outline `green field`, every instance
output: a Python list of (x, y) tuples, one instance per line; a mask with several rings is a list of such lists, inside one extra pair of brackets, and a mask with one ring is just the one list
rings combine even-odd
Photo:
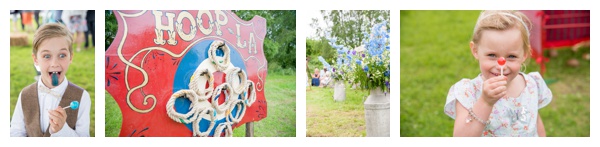
[[(443, 111), (448, 91), (451, 86), (463, 78), (471, 79), (477, 76), (480, 72), (478, 64), (469, 51), (469, 44), (474, 25), (480, 11), (401, 11), (401, 33), (400, 37), (401, 51), (401, 71), (400, 76), (401, 96), (400, 130), (401, 136), (452, 136), (454, 120), (447, 116)], [(547, 71), (543, 76), (553, 93), (553, 100), (549, 105), (539, 110), (548, 136), (590, 136), (590, 61), (582, 59), (582, 53), (590, 53), (589, 46), (575, 52), (569, 49), (562, 49), (558, 51), (558, 57), (550, 59), (547, 65)], [(526, 65), (525, 73), (540, 71), (540, 66), (531, 60)], [(576, 58), (580, 63), (580, 67), (570, 67), (565, 63), (572, 58)]]
[(364, 109), (364, 101), (368, 95), (368, 91), (364, 90), (355, 90), (350, 88), (349, 84), (346, 84), (346, 100), (341, 102), (337, 102), (333, 100), (333, 94), (334, 92), (333, 88), (327, 88), (313, 87), (309, 90), (307, 86), (306, 96), (307, 94), (306, 103), (307, 107), (306, 114), (306, 132), (307, 137), (349, 137), (366, 136), (366, 129)]
[[(12, 120), (13, 112), (20, 92), (24, 87), (35, 82), (34, 76), (36, 76), (36, 72), (33, 63), (33, 59), (31, 58), (32, 50), (32, 46), (26, 46), (22, 47), (10, 47), (10, 115)], [(69, 68), (66, 76), (69, 81), (85, 89), (90, 95), (92, 103), (91, 105), (90, 136), (95, 136), (95, 90), (94, 92), (95, 66), (94, 62), (95, 58), (94, 53), (95, 48), (92, 47), (86, 50), (82, 50), (81, 52), (74, 52), (73, 60)], [(31, 43), (32, 34), (29, 34), (29, 39)]]
[[(269, 73), (265, 85), (265, 95), (267, 98), (268, 105), (267, 114), (268, 116), (262, 120), (254, 123), (254, 136), (283, 137), (292, 137), (296, 136), (296, 88), (295, 83), (296, 75), (283, 75), (276, 73), (273, 74)], [(105, 116), (105, 132), (107, 137), (114, 137), (119, 136), (122, 120), (122, 116), (119, 107), (113, 98), (109, 94), (105, 92), (105, 103), (106, 107)], [(234, 130), (234, 136), (239, 137), (245, 136), (245, 125), (243, 125)]]

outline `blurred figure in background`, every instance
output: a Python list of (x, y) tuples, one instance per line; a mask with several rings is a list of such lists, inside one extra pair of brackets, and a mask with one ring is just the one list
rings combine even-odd
[(19, 17), (20, 14), (19, 10), (10, 10), (11, 18), (12, 18), (12, 22), (14, 27), (12, 27), (12, 31), (18, 31), (18, 27), (17, 29)]
[(89, 39), (90, 34), (92, 38), (91, 45), (94, 46), (95, 46), (95, 10), (87, 10), (86, 17), (88, 31), (86, 31), (85, 36), (85, 49), (86, 49), (90, 46)]
[(32, 32), (34, 31), (32, 22), (33, 16), (33, 10), (21, 10), (21, 17), (22, 27), (23, 31), (28, 32)]
[(321, 71), (322, 72), (321, 75), (320, 87), (327, 87), (329, 83), (331, 80), (331, 72), (326, 69), (328, 68), (324, 67)]
[(41, 13), (46, 15), (43, 16), (43, 22), (44, 24), (49, 23), (59, 23), (64, 24), (61, 17), (62, 17), (62, 11), (64, 10), (48, 10), (44, 12)]
[(78, 52), (80, 51), (85, 39), (84, 34), (87, 30), (87, 21), (85, 20), (86, 16), (86, 11), (88, 10), (64, 10), (62, 13), (62, 20), (66, 20), (65, 23), (66, 25), (74, 35), (74, 43), (76, 46), (76, 51)]
[(320, 73), (318, 68), (315, 68), (314, 73), (313, 75), (312, 73), (312, 86), (319, 86), (320, 84)]
[(40, 26), (39, 19), (39, 15), (41, 11), (42, 10), (33, 10), (33, 14), (36, 25), (36, 31)]
[(62, 21), (62, 16), (63, 10), (53, 10), (53, 17), (56, 22), (64, 24), (63, 19)]

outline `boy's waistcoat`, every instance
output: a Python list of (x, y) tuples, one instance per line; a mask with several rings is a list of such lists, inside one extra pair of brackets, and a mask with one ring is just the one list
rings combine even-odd
[[(38, 84), (37, 82), (24, 88), (21, 95), (21, 103), (23, 111), (25, 125), (26, 131), (28, 137), (50, 137), (49, 129), (50, 127), (47, 128), (45, 132), (46, 133), (42, 132), (40, 122), (40, 107), (38, 95), (38, 90), (37, 88)], [(60, 102), (58, 106), (69, 106), (71, 101), (76, 101), (80, 102), (83, 93), (83, 89), (69, 82)], [(78, 115), (78, 109), (73, 110), (71, 109), (66, 110), (67, 117), (66, 122), (68, 126), (75, 130), (76, 123)]]

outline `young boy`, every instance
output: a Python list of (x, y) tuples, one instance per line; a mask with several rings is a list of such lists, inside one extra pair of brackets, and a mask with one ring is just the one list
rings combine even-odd
[[(11, 122), (11, 136), (46, 137), (74, 136), (85, 137), (89, 137), (90, 115), (91, 102), (90, 97), (87, 91), (69, 82), (65, 76), (73, 59), (73, 51), (72, 47), (73, 37), (67, 28), (60, 24), (47, 24), (40, 27), (34, 35), (32, 57), (35, 65), (39, 66), (41, 71), (41, 75), (38, 81), (24, 88), (21, 92), (17, 101)], [(80, 104), (79, 109), (63, 108), (69, 106), (72, 101), (78, 101)]]

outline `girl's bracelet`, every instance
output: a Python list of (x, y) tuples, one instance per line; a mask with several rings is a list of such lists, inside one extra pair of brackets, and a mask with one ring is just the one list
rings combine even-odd
[(489, 123), (489, 119), (488, 121), (485, 121), (476, 116), (476, 114), (474, 113), (472, 108), (470, 108), (468, 109), (469, 115), (469, 117), (467, 117), (466, 122), (467, 123), (469, 123), (474, 119), (479, 122), (485, 125), (487, 125)]

